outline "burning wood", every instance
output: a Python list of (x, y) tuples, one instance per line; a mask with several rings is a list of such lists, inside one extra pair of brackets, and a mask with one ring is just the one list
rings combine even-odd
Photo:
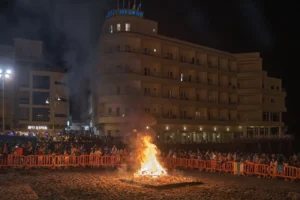
[(151, 142), (151, 137), (149, 136), (145, 136), (143, 137), (142, 138), (142, 148), (143, 148), (139, 155), (141, 164), (141, 168), (134, 174), (134, 177), (147, 176), (154, 178), (167, 175), (167, 174), (166, 170), (162, 167), (157, 158), (157, 146), (152, 143)]

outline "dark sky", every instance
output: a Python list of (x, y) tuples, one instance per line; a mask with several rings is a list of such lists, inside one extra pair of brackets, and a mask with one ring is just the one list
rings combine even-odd
[[(231, 52), (260, 52), (264, 60), (264, 69), (268, 71), (269, 75), (283, 79), (283, 85), (287, 90), (287, 102), (288, 113), (285, 118), (291, 132), (296, 133), (299, 119), (300, 107), (296, 105), (299, 101), (298, 88), (298, 76), (295, 70), (299, 65), (296, 61), (297, 57), (297, 48), (300, 44), (298, 37), (300, 35), (294, 29), (299, 23), (293, 23), (297, 18), (297, 6), (282, 1), (262, 0), (185, 0), (143, 0), (143, 9), (145, 13), (145, 17), (159, 22), (159, 33), (184, 40)], [(54, 63), (62, 64), (70, 69), (69, 76), (71, 80), (73, 99), (78, 101), (82, 95), (84, 81), (90, 72), (90, 67), (94, 58), (91, 53), (95, 47), (100, 34), (106, 11), (117, 6), (116, 0), (0, 0), (0, 43), (11, 43), (13, 37), (18, 37), (43, 40), (45, 44), (46, 56)]]

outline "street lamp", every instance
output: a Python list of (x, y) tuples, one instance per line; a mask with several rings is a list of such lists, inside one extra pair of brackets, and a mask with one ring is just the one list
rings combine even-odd
[(54, 97), (52, 101), (49, 101), (49, 99), (46, 99), (45, 103), (48, 104), (50, 104), (50, 109), (52, 108), (53, 123), (52, 127), (53, 131), (53, 135), (55, 132), (55, 108), (58, 101), (61, 101), (61, 99), (57, 94), (55, 98)]
[(5, 119), (4, 115), (5, 113), (4, 108), (5, 110), (4, 101), (4, 90), (5, 86), (4, 88), (5, 79), (9, 79), (11, 77), (12, 73), (13, 72), (9, 69), (4, 69), (6, 70), (0, 69), (0, 77), (2, 80), (2, 131), (4, 135), (5, 127), (5, 122), (4, 117)]

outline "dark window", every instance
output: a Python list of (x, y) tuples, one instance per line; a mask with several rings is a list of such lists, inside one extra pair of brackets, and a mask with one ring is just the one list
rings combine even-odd
[(66, 118), (68, 116), (65, 114), (55, 114), (55, 117), (62, 118)]
[(21, 87), (29, 87), (29, 71), (23, 71), (19, 73), (23, 74), (20, 76), (18, 76), (18, 80), (20, 88)]
[(116, 109), (116, 115), (119, 116), (120, 116), (120, 108), (118, 106)]
[(46, 121), (44, 122), (50, 121), (50, 109), (48, 108), (33, 108), (32, 111), (32, 117), (33, 121)]
[(19, 107), (18, 112), (18, 119), (21, 120), (29, 120), (29, 108), (21, 107)]
[(116, 88), (117, 92), (117, 95), (119, 95), (121, 90), (119, 85), (118, 87), (117, 85), (117, 90)]
[(112, 112), (112, 108), (108, 108), (108, 113), (111, 114)]
[(67, 86), (67, 84), (63, 82), (55, 81), (55, 85)]
[(263, 112), (263, 121), (269, 121), (269, 112)]
[(276, 86), (276, 90), (279, 90), (279, 86)]
[(271, 103), (275, 103), (275, 100), (273, 99), (271, 99)]
[(271, 86), (271, 89), (274, 90), (274, 86)]
[(20, 91), (19, 94), (19, 104), (29, 104), (29, 92), (27, 91)]
[(36, 89), (50, 89), (50, 76), (42, 76), (34, 75), (33, 78), (33, 88)]
[(46, 101), (48, 100), (49, 102), (49, 92), (32, 92), (32, 99), (33, 105), (47, 105)]

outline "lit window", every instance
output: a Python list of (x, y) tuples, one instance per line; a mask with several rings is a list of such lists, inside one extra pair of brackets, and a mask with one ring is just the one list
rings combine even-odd
[(152, 50), (155, 52), (156, 52), (156, 49)]
[(113, 33), (113, 27), (114, 26), (110, 25), (110, 33)]
[(180, 77), (181, 83), (183, 80), (183, 74), (182, 72)]
[(125, 31), (130, 31), (130, 25), (131, 24), (127, 23), (125, 25)]
[(117, 31), (121, 31), (121, 24), (117, 24)]
[(153, 32), (156, 32), (156, 29), (153, 29)]

